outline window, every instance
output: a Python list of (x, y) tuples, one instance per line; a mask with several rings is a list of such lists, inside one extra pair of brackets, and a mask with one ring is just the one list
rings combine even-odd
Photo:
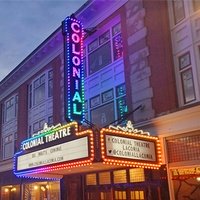
[(114, 37), (113, 38), (113, 54), (114, 60), (116, 60), (121, 57), (123, 56), (123, 48), (122, 39), (121, 28), (121, 24), (119, 23), (112, 28), (112, 33)]
[(179, 23), (179, 22), (185, 18), (184, 4), (183, 0), (174, 0), (173, 2), (173, 6), (174, 16), (175, 24)]
[(29, 86), (28, 89), (29, 104), (29, 108), (32, 108), (32, 106), (36, 106), (45, 100), (45, 99), (50, 98), (53, 96), (53, 70), (50, 70), (43, 74), (32, 82)]
[(106, 66), (107, 65), (111, 63), (111, 53), (110, 49), (111, 47), (110, 42), (109, 42), (105, 44), (90, 54), (88, 58), (88, 64), (90, 68), (90, 75)]
[(103, 93), (102, 94), (102, 102), (105, 103), (113, 99), (114, 97), (113, 89), (107, 91)]
[(126, 200), (127, 199), (126, 195), (127, 197), (126, 192), (127, 191), (123, 191), (118, 190), (114, 191), (114, 200)]
[(198, 0), (194, 0), (192, 1), (193, 3), (193, 7), (194, 11), (196, 11), (200, 9), (200, 1)]
[(144, 195), (144, 191), (142, 190), (138, 190), (140, 191), (130, 191), (131, 200), (144, 200), (145, 199)]
[(34, 123), (33, 126), (33, 131), (34, 133), (42, 129), (43, 129), (43, 128), (45, 121), (43, 118), (42, 120), (40, 120)]
[(91, 111), (91, 119), (92, 123), (96, 124), (102, 127), (106, 126), (112, 122), (113, 122), (115, 118), (113, 117), (115, 117), (114, 112), (114, 102), (110, 102), (112, 103), (109, 103), (105, 105), (99, 107), (92, 110)]
[(181, 74), (183, 88), (184, 98), (184, 102), (187, 103), (188, 103), (195, 100), (196, 99), (195, 94), (193, 79), (192, 70), (190, 67), (190, 69), (183, 71)]
[(102, 127), (106, 126), (113, 122), (117, 119), (121, 118), (128, 112), (128, 108), (126, 100), (126, 90), (125, 83), (124, 83), (105, 91), (93, 97), (88, 100), (85, 101), (85, 118), (93, 123)]
[(190, 54), (190, 52), (187, 52), (179, 57), (179, 70), (181, 78), (182, 83), (182, 87), (184, 102), (186, 104), (191, 102), (195, 100), (196, 100), (196, 98), (194, 84), (192, 70)]
[(3, 111), (3, 117), (4, 121), (2, 122), (8, 122), (15, 118), (17, 116), (18, 102), (18, 96), (16, 95), (12, 97), (11, 98), (4, 102)]
[(196, 135), (189, 135), (183, 136), (176, 138), (167, 139), (166, 144), (167, 142), (167, 146), (168, 158), (169, 163), (178, 162), (190, 161), (195, 160), (199, 160), (200, 158), (200, 150), (199, 146), (200, 136), (199, 134), (194, 134)]
[(52, 97), (53, 93), (53, 71), (52, 70), (48, 72), (48, 97)]
[(41, 102), (41, 101), (45, 99), (45, 75), (42, 75), (41, 77), (34, 81), (33, 86), (33, 104), (36, 105)]
[[(53, 125), (53, 116), (49, 116), (48, 119), (48, 125)], [(44, 125), (44, 124), (43, 123), (43, 125)]]
[(101, 104), (101, 102), (100, 95), (98, 95), (90, 99), (90, 107), (92, 108), (97, 106)]
[(3, 159), (7, 159), (12, 158), (12, 157), (14, 153), (14, 144), (13, 135), (11, 134), (3, 138)]
[[(99, 34), (93, 41), (89, 42), (88, 46), (84, 47), (84, 62), (85, 76), (87, 76), (87, 70), (90, 76), (91, 75), (101, 69), (123, 56), (123, 47), (122, 40), (121, 27), (121, 23), (118, 23), (113, 26), (109, 27), (102, 35), (99, 30)], [(88, 52), (86, 50), (87, 48)]]

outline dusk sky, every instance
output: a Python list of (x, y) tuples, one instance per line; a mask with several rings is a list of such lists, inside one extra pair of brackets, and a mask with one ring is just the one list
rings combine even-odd
[(84, 4), (87, 0), (0, 0), (0, 81), (22, 61), (37, 47), (52, 33), (60, 26), (65, 17), (69, 16)]

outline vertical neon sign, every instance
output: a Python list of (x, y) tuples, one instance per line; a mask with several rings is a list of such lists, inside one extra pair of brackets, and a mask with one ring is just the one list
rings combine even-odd
[(64, 40), (64, 66), (65, 64), (64, 70), (65, 100), (64, 98), (65, 104), (65, 117), (67, 121), (76, 121), (82, 124), (84, 117), (84, 83), (83, 60), (83, 27), (81, 23), (81, 22), (76, 19), (69, 17), (68, 17), (63, 21), (62, 25)]

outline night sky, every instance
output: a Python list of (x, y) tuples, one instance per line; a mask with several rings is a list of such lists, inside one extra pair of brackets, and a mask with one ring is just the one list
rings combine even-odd
[(0, 81), (22, 61), (36, 48), (52, 33), (60, 26), (65, 17), (69, 16), (84, 4), (87, 0), (0, 0)]

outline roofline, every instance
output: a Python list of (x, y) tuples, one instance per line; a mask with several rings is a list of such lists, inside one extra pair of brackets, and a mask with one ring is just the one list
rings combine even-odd
[[(0, 85), (1, 85), (14, 73), (34, 54), (46, 43), (51, 39), (53, 35), (60, 31), (62, 27), (61, 26), (63, 25), (61, 25), (53, 32), (41, 43), (29, 54), (12, 70), (0, 81)], [(74, 14), (76, 15), (80, 15), (81, 13), (93, 0), (89, 0), (85, 2)]]

